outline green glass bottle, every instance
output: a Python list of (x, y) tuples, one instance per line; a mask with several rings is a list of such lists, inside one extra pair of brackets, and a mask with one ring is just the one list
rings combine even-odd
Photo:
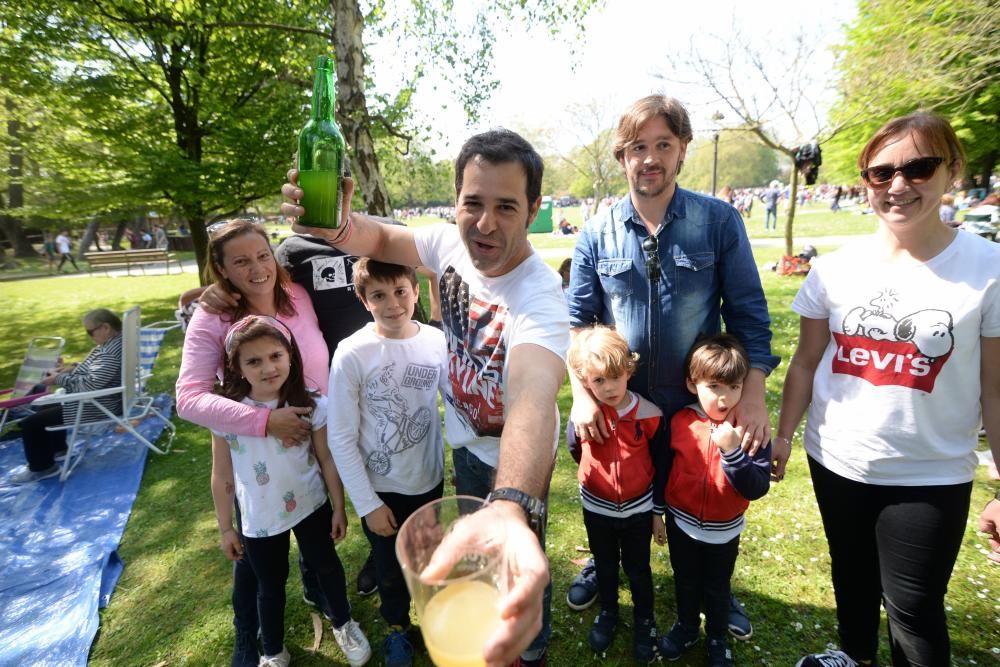
[(300, 224), (312, 227), (338, 228), (340, 224), (342, 197), (341, 179), (345, 160), (345, 139), (334, 118), (335, 109), (334, 64), (332, 58), (321, 56), (316, 59), (311, 118), (298, 135), (298, 183), (304, 194), (300, 203), (306, 214), (299, 219)]

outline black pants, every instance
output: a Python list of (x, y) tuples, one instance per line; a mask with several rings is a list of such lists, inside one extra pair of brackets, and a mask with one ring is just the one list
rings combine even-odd
[[(371, 532), (363, 518), (362, 527), (372, 547), (381, 604), (380, 613), (390, 626), (399, 626), (405, 629), (411, 625), (409, 612), (411, 599), (395, 552), (396, 536), (384, 537)], [(417, 495), (410, 495), (395, 493), (377, 493), (378, 496), (393, 513), (398, 527), (419, 508), (427, 503), (442, 498), (444, 480), (428, 492)]]
[(731, 580), (739, 550), (739, 536), (723, 544), (711, 544), (693, 539), (678, 527), (674, 518), (668, 513), (666, 519), (670, 558), (674, 576), (678, 619), (680, 623), (689, 628), (697, 629), (700, 625), (699, 615), (703, 607), (705, 612), (705, 633), (711, 639), (722, 639), (726, 637), (731, 593)]
[(75, 270), (80, 270), (71, 254), (67, 253), (63, 253), (57, 268), (59, 270), (61, 270), (66, 261), (69, 260), (73, 266)]
[(20, 426), (25, 456), (29, 469), (36, 472), (48, 469), (54, 465), (54, 455), (66, 449), (66, 431), (47, 431), (45, 427), (63, 425), (63, 413), (62, 406), (54, 405), (41, 408), (34, 414), (21, 421)]
[(288, 573), (289, 532), (294, 532), (299, 549), (309, 566), (316, 574), (325, 597), (330, 607), (333, 625), (338, 628), (350, 619), (350, 606), (347, 598), (345, 574), (331, 535), (332, 506), (327, 502), (291, 529), (280, 534), (263, 538), (244, 537), (245, 555), (253, 571), (257, 584), (257, 606), (265, 655), (274, 655), (281, 652), (284, 642), (285, 589)]
[(652, 536), (652, 512), (645, 512), (622, 518), (614, 518), (583, 509), (584, 521), (594, 562), (602, 609), (618, 615), (619, 561), (628, 578), (633, 601), (635, 620), (654, 620), (653, 588), (650, 564), (650, 544)]
[(972, 483), (936, 486), (884, 486), (860, 483), (838, 476), (809, 457), (813, 485), (829, 546), (841, 648), (856, 661), (876, 659), (881, 601), (887, 612), (893, 666), (950, 666), (950, 644), (944, 608), (944, 596), (961, 543), (968, 515)]

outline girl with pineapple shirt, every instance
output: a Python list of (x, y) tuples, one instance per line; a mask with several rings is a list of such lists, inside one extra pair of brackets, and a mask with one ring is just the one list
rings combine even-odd
[[(301, 356), (288, 327), (271, 317), (251, 315), (236, 322), (226, 336), (223, 381), (218, 393), (225, 397), (252, 406), (274, 409), (284, 405), (311, 406), (311, 446), (286, 446), (274, 436), (250, 436), (213, 432), (212, 495), (221, 536), (220, 547), (230, 560), (248, 559), (258, 585), (258, 603), (263, 649), (259, 665), (285, 667), (291, 658), (283, 643), (284, 631), (285, 588), (288, 572), (289, 532), (294, 532), (303, 558), (316, 575), (330, 608), (334, 636), (352, 666), (364, 665), (371, 656), (370, 646), (356, 621), (351, 618), (344, 569), (333, 544), (346, 536), (347, 525), (343, 487), (326, 442), (326, 398), (306, 389)], [(239, 505), (238, 525), (233, 525), (233, 497)]]

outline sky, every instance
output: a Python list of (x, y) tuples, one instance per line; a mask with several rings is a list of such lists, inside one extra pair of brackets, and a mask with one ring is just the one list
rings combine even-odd
[[(449, 159), (468, 136), (491, 127), (502, 126), (533, 134), (544, 130), (551, 145), (562, 151), (577, 143), (581, 130), (579, 106), (595, 107), (611, 126), (623, 108), (645, 94), (664, 92), (679, 98), (688, 107), (696, 135), (707, 133), (716, 125), (735, 124), (735, 115), (711, 99), (704, 86), (678, 83), (694, 78), (676, 62), (689, 53), (693, 44), (702, 53), (713, 54), (716, 44), (731, 37), (737, 29), (760, 48), (764, 57), (776, 58), (779, 48), (804, 31), (817, 46), (809, 68), (818, 86), (812, 95), (823, 109), (831, 100), (833, 54), (828, 47), (842, 40), (843, 26), (853, 20), (856, 12), (854, 0), (707, 0), (700, 2), (669, 0), (607, 0), (605, 8), (588, 16), (584, 33), (570, 51), (571, 33), (552, 35), (541, 29), (499, 34), (493, 53), (500, 88), (483, 108), (476, 122), (470, 124), (457, 101), (452, 102), (446, 85), (433, 89), (434, 77), (427, 79), (414, 98), (418, 116), (442, 135), (428, 143)], [(376, 45), (372, 59), (405, 62), (398, 43)], [(376, 84), (393, 81), (383, 65)], [(779, 127), (779, 134), (795, 135), (791, 127)], [(772, 70), (782, 72), (782, 64), (772, 59)], [(710, 117), (721, 112), (724, 118), (716, 123)], [(767, 98), (766, 91), (758, 88), (755, 92)]]

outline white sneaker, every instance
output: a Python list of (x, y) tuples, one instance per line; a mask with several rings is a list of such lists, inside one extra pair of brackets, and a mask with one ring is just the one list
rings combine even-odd
[(858, 664), (845, 653), (839, 650), (831, 649), (823, 653), (814, 654), (805, 656), (796, 663), (796, 667), (858, 667)]
[(61, 473), (61, 468), (57, 465), (53, 464), (50, 468), (42, 471), (31, 471), (27, 465), (20, 466), (13, 471), (9, 479), (10, 483), (17, 485), (30, 483), (57, 476)]
[(273, 656), (269, 656), (261, 655), (259, 660), (258, 667), (288, 667), (290, 663), (290, 654), (286, 647), (283, 645), (281, 653)]
[(352, 619), (339, 628), (331, 627), (335, 639), (347, 658), (351, 667), (360, 667), (366, 664), (371, 657), (372, 653), (369, 642), (357, 622)]

